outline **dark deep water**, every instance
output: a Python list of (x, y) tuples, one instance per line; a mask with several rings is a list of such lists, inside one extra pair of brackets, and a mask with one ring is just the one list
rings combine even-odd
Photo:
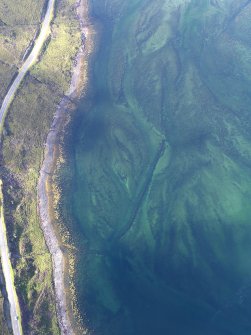
[(80, 307), (91, 334), (103, 335), (251, 335), (251, 329), (251, 70), (251, 1), (227, 0), (176, 0), (132, 0), (91, 0), (92, 15), (102, 26), (101, 38), (92, 69), (93, 95), (80, 105), (73, 123), (68, 148), (69, 163), (64, 175), (68, 174), (67, 198), (64, 204), (73, 220), (71, 230), (79, 248), (76, 280)]

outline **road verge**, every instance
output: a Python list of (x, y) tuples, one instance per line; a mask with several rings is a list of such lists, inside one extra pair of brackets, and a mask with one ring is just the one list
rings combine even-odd
[(14, 278), (14, 273), (10, 259), (10, 253), (8, 245), (7, 232), (4, 216), (3, 196), (2, 187), (2, 181), (0, 178), (0, 249), (2, 265), (3, 273), (5, 280), (6, 285), (6, 289), (10, 306), (10, 311), (12, 327), (14, 335), (22, 335), (23, 333), (22, 329), (21, 314), (18, 298), (15, 287)]

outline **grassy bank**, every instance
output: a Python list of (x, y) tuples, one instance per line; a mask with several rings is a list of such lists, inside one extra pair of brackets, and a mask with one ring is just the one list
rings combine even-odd
[(78, 21), (75, 15), (74, 1), (61, 0), (57, 3), (55, 19), (52, 28), (52, 34), (46, 48), (41, 56), (40, 61), (30, 72), (26, 77), (19, 90), (6, 119), (3, 142), (2, 172), (5, 186), (6, 211), (5, 212), (12, 252), (12, 261), (16, 275), (16, 284), (22, 310), (24, 327), (27, 334), (59, 334), (56, 313), (52, 280), (52, 272), (51, 257), (47, 249), (40, 226), (37, 208), (37, 184), (39, 172), (43, 156), (44, 144), (57, 106), (68, 87), (71, 77), (71, 67), (75, 56), (81, 42), (81, 37), (78, 31)]
[(37, 31), (43, 14), (43, 9), (45, 4), (45, 0), (39, 0), (35, 2), (30, 0), (22, 0), (17, 2), (13, 0), (8, 1), (6, 0), (1, 0), (0, 3), (0, 103), (6, 92), (8, 87), (13, 76), (22, 62), (22, 59), (28, 46), (29, 46)]

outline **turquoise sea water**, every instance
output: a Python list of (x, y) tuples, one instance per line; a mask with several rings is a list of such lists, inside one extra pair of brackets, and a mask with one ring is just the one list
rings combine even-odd
[(99, 44), (91, 69), (92, 94), (80, 104), (67, 139), (68, 166), (62, 174), (67, 181), (65, 207), (71, 220), (70, 228), (79, 250), (76, 281), (80, 308), (91, 335), (251, 335), (251, 75), (251, 1), (231, 0), (176, 0), (131, 0), (91, 0), (92, 17), (101, 27)]

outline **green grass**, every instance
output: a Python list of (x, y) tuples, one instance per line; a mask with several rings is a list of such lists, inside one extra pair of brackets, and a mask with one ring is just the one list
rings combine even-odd
[(38, 0), (35, 2), (31, 0), (21, 0), (17, 2), (12, 0), (1, 0), (0, 5), (0, 19), (1, 24), (8, 26), (23, 25), (38, 24), (40, 21), (42, 12), (45, 2), (44, 0)]
[(9, 84), (17, 70), (18, 69), (14, 66), (11, 66), (6, 63), (2, 62), (0, 62), (0, 102), (3, 99), (7, 91)]
[[(69, 80), (68, 80), (71, 76), (71, 71), (72, 61), (78, 49), (80, 37), (80, 33), (78, 29), (77, 23), (69, 25), (69, 23), (63, 21), (59, 24), (56, 20), (53, 26), (52, 31), (52, 37), (49, 48), (47, 48), (43, 56), (43, 62), (39, 63), (31, 72), (34, 77), (51, 87), (52, 87), (58, 91), (58, 94), (62, 94), (68, 90), (69, 84)], [(69, 44), (71, 47), (68, 53), (64, 52), (69, 48)]]
[(12, 0), (8, 1), (2, 0), (0, 2), (0, 104), (6, 92), (8, 86), (21, 63), (26, 50), (28, 48), (38, 29), (42, 14), (45, 1), (43, 0), (34, 1), (28, 0), (22, 0), (17, 2)]

